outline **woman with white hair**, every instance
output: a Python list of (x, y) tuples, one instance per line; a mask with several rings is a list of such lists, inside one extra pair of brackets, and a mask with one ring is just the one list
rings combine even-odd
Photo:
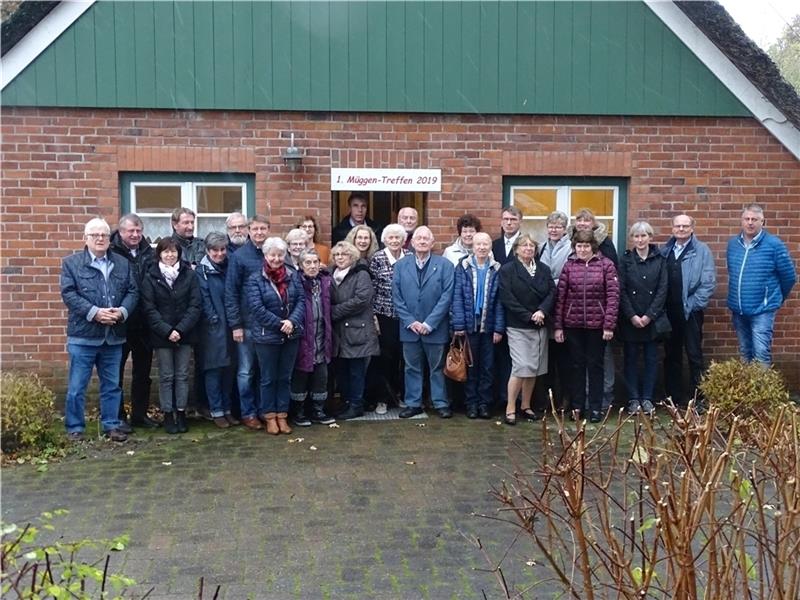
[(285, 261), (287, 266), (296, 272), (300, 269), (300, 264), (299, 257), (302, 252), (307, 249), (309, 238), (307, 233), (302, 229), (297, 228), (289, 231), (285, 238), (288, 252)]
[(403, 248), (406, 237), (406, 232), (403, 226), (395, 223), (386, 226), (382, 231), (381, 238), (384, 248), (373, 255), (368, 266), (375, 292), (373, 299), (373, 308), (378, 323), (380, 355), (371, 362), (368, 379), (371, 390), (377, 397), (376, 414), (386, 414), (387, 405), (402, 397), (403, 381), (401, 366), (402, 346), (399, 340), (399, 320), (392, 299), (392, 281), (395, 263), (410, 252)]
[[(661, 316), (663, 320), (667, 293), (668, 272), (665, 260), (652, 240), (654, 233), (652, 227), (646, 222), (637, 222), (630, 227), (629, 235), (633, 247), (624, 253), (619, 265), (620, 309), (620, 336), (624, 344), (624, 367), (625, 381), (628, 393), (628, 414), (635, 414), (640, 411), (651, 416), (655, 411), (653, 403), (654, 390), (657, 373), (657, 354), (658, 334), (655, 323)], [(638, 369), (639, 356), (643, 357), (643, 372)]]
[(246, 283), (244, 292), (251, 318), (247, 326), (246, 337), (253, 341), (258, 359), (261, 380), (260, 395), (260, 411), (268, 434), (292, 433), (287, 420), (290, 401), (290, 384), (305, 316), (305, 297), (298, 272), (286, 268), (287, 244), (277, 236), (266, 239), (262, 247), (264, 260), (261, 272), (251, 275)]

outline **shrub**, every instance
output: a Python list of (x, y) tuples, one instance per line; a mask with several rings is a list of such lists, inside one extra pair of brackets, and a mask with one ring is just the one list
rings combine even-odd
[(0, 405), (2, 409), (2, 419), (0, 419), (0, 430), (2, 434), (2, 451), (9, 452), (24, 449), (40, 450), (54, 441), (55, 435), (52, 430), (54, 407), (54, 393), (42, 383), (37, 375), (8, 372), (0, 375)]
[(719, 408), (722, 419), (727, 420), (734, 416), (745, 419), (767, 412), (773, 412), (789, 400), (789, 392), (781, 375), (775, 370), (754, 362), (746, 363), (739, 359), (732, 359), (722, 362), (712, 362), (699, 387), (709, 405)]

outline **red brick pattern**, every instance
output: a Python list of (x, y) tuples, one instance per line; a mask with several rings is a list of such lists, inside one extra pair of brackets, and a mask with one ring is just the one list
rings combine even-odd
[[(687, 210), (698, 219), (697, 234), (711, 245), (717, 259), (719, 286), (706, 320), (706, 346), (713, 357), (734, 356), (736, 347), (724, 301), (727, 284), (723, 253), (727, 239), (737, 231), (741, 205), (754, 201), (765, 205), (768, 228), (785, 239), (796, 262), (800, 259), (800, 163), (754, 120), (742, 118), (700, 118), (513, 116), (105, 110), (7, 108), (2, 118), (2, 238), (0, 242), (0, 283), (2, 287), (0, 362), (4, 368), (32, 368), (52, 377), (54, 385), (63, 387), (65, 312), (57, 287), (61, 257), (80, 248), (83, 223), (99, 214), (113, 224), (119, 216), (119, 172), (128, 171), (255, 172), (257, 211), (271, 213), (275, 231), (286, 232), (300, 213), (316, 213), (326, 234), (331, 228), (330, 167), (442, 168), (442, 193), (429, 194), (425, 218), (442, 246), (453, 238), (455, 218), (467, 210), (479, 215), (492, 233), (498, 231), (503, 175), (606, 175), (630, 178), (628, 221), (649, 220), (661, 242), (669, 234), (670, 216)], [(775, 346), (776, 362), (796, 386), (800, 383), (800, 289), (779, 313)], [(297, 174), (286, 171), (280, 157), (291, 131), (307, 156)]]

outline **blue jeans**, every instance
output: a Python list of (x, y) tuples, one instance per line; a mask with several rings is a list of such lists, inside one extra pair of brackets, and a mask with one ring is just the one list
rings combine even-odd
[(739, 351), (743, 359), (748, 362), (756, 361), (768, 366), (772, 364), (771, 351), (775, 314), (775, 310), (750, 316), (742, 315), (732, 312), (732, 322), (737, 335), (739, 346)]
[(363, 411), (364, 403), (364, 392), (367, 368), (370, 359), (367, 357), (359, 358), (341, 358), (337, 359), (337, 379), (342, 400), (345, 404), (350, 406), (354, 411)]
[(204, 375), (205, 388), (211, 417), (220, 417), (231, 413), (231, 394), (233, 386), (233, 376), (231, 367), (226, 366), (224, 367), (214, 368), (205, 370)]
[(422, 408), (422, 400), (424, 365), (426, 360), (430, 373), (430, 382), (431, 398), (434, 408), (444, 408), (449, 406), (445, 388), (445, 380), (443, 372), (446, 344), (432, 344), (416, 341), (416, 342), (403, 342), (403, 355), (405, 363), (405, 402), (407, 406), (414, 408)]
[(251, 341), (245, 339), (244, 341), (236, 344), (236, 348), (238, 361), (237, 380), (237, 385), (239, 394), (241, 415), (242, 418), (255, 417), (259, 412), (259, 393), (254, 384), (257, 362), (255, 346)]
[[(657, 373), (657, 341), (647, 342), (624, 342), (624, 368), (625, 378), (628, 394), (628, 400), (652, 401)], [(643, 356), (644, 363), (641, 373), (638, 364), (640, 352)]]
[(119, 409), (122, 399), (122, 392), (119, 379), (119, 371), (123, 348), (123, 344), (92, 346), (69, 343), (67, 347), (70, 358), (68, 387), (65, 405), (65, 425), (68, 433), (85, 431), (85, 393), (94, 368), (96, 367), (100, 385), (100, 418), (103, 431), (109, 431), (119, 427)]
[(494, 355), (493, 332), (486, 333), (472, 333), (468, 334), (473, 366), (468, 368), (467, 377), (464, 388), (465, 398), (466, 409), (475, 409), (479, 407), (490, 407), (492, 400), (492, 389), (494, 370)]
[(269, 413), (288, 413), (290, 401), (290, 392), (291, 378), (299, 345), (299, 339), (293, 339), (280, 344), (254, 344), (260, 368), (260, 378), (261, 402), (258, 414), (263, 415)]

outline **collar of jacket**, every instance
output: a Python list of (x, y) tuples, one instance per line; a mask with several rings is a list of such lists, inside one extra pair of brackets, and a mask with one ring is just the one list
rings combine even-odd
[[(459, 266), (465, 270), (469, 270), (473, 266), (472, 261), (473, 255), (471, 255), (461, 259), (459, 262)], [(502, 265), (494, 259), (491, 255), (486, 259), (489, 264), (490, 270), (499, 270)]]
[[(751, 248), (752, 247), (756, 246), (761, 243), (764, 238), (765, 238), (767, 233), (765, 229), (762, 229), (753, 239), (750, 243)], [(737, 237), (740, 243), (744, 247), (745, 245), (744, 238), (744, 234), (742, 231)]]

